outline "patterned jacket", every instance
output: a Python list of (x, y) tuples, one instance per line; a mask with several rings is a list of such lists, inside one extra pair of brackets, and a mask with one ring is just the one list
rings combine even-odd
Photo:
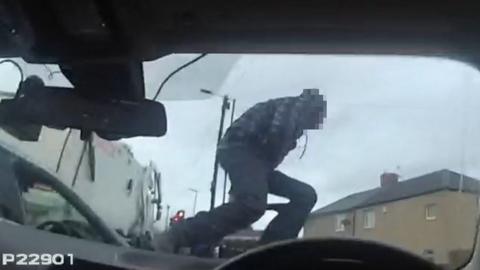
[(248, 110), (237, 119), (227, 130), (220, 142), (218, 148), (221, 149), (238, 146), (247, 146), (254, 150), (259, 157), (271, 163), (273, 167), (278, 166), (289, 152), (296, 147), (296, 141), (303, 135), (303, 129), (301, 128), (302, 114), (309, 101), (302, 96), (273, 99), (263, 102), (257, 104)]

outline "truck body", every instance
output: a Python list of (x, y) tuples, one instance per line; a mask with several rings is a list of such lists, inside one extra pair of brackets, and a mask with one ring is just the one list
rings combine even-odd
[[(35, 142), (20, 141), (0, 128), (0, 144), (4, 147), (18, 156), (34, 163), (55, 175), (58, 179), (71, 188), (112, 228), (124, 235), (144, 235), (152, 232), (154, 222), (160, 218), (161, 189), (160, 174), (152, 163), (143, 167), (134, 157), (129, 147), (125, 143), (106, 141), (93, 134), (90, 140), (82, 141), (80, 137), (80, 131), (71, 129), (61, 130), (43, 127), (41, 133), (39, 141)], [(35, 196), (30, 196), (28, 202), (30, 209), (50, 210), (52, 215), (63, 215), (56, 210), (63, 208), (55, 193), (49, 196), (48, 192), (40, 192)], [(71, 219), (71, 216), (65, 217)]]

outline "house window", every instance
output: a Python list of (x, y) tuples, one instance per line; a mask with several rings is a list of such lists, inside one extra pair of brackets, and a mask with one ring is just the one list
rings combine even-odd
[(425, 208), (425, 216), (426, 220), (435, 220), (437, 217), (437, 208), (438, 208), (436, 204), (428, 204)]
[(375, 226), (375, 211), (372, 209), (367, 209), (369, 210), (364, 210), (363, 220), (364, 228), (369, 229), (374, 228)]
[(347, 217), (346, 214), (339, 214), (337, 215), (336, 216), (335, 231), (337, 232), (341, 232), (345, 231), (345, 226), (344, 221), (345, 221)]

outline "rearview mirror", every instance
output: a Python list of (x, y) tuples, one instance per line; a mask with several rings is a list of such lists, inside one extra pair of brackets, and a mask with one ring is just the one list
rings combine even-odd
[(24, 127), (30, 125), (45, 126), (62, 129), (67, 128), (73, 128), (88, 132), (94, 131), (103, 138), (113, 140), (138, 136), (163, 136), (166, 132), (166, 114), (164, 106), (160, 103), (149, 100), (135, 102), (119, 100), (96, 100), (85, 98), (72, 89), (66, 88), (44, 86), (42, 80), (36, 77), (29, 77), (23, 83), (14, 99), (3, 99), (0, 103), (0, 125), (12, 127)]

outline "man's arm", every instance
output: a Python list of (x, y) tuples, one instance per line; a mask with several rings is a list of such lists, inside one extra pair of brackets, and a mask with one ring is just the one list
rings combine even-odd
[(295, 137), (295, 133), (298, 127), (298, 121), (300, 120), (302, 105), (297, 98), (282, 98), (274, 101), (276, 102), (273, 116), (271, 125), (267, 137), (274, 141), (278, 143), (283, 142), (290, 140)]
[(306, 117), (304, 112), (309, 105), (309, 101), (308, 97), (296, 97), (292, 98), (285, 98), (278, 101), (273, 117), (268, 137), (270, 141), (271, 151), (272, 149), (271, 156), (274, 160), (275, 166), (282, 162), (282, 161), (291, 149), (292, 150), (296, 145), (296, 140), (300, 137), (303, 132), (303, 125), (300, 123), (305, 120), (301, 118)]
[(272, 107), (270, 102), (263, 102), (259, 103), (252, 107), (235, 121), (227, 131), (229, 134), (230, 138), (240, 141), (245, 139), (249, 140), (256, 137), (264, 137), (259, 135), (263, 133), (265, 129), (264, 128), (266, 124), (271, 122), (271, 109)]

